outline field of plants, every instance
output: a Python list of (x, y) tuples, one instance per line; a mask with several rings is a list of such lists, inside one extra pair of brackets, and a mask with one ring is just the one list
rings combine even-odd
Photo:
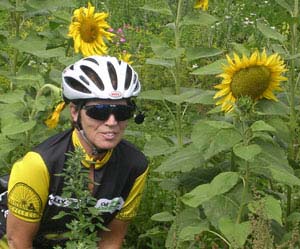
[[(136, 144), (148, 157), (150, 164), (150, 172), (138, 216), (132, 221), (123, 249), (179, 249), (214, 248), (293, 249), (300, 248), (300, 100), (299, 96), (300, 64), (299, 40), (300, 36), (299, 0), (122, 0), (89, 0), (50, 1), (32, 0), (0, 0), (0, 174), (10, 172), (11, 165), (33, 147), (51, 135), (68, 128), (70, 124), (68, 108), (62, 111), (60, 117), (51, 114), (62, 100), (60, 87), (62, 70), (68, 65), (82, 57), (92, 53), (112, 55), (127, 61), (138, 71), (143, 90), (136, 101), (140, 109), (145, 115), (145, 120), (141, 125), (130, 122), (125, 138)], [(97, 42), (90, 40), (93, 34), (92, 19), (85, 23), (79, 34), (71, 26), (74, 10), (90, 9), (93, 5), (95, 13), (103, 13), (103, 31)]]

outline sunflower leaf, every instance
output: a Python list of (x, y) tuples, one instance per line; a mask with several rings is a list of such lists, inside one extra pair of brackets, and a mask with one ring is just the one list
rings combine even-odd
[(227, 60), (225, 59), (220, 59), (210, 64), (197, 69), (192, 72), (191, 73), (191, 74), (196, 75), (213, 75), (218, 74), (222, 72), (222, 69), (223, 65), (227, 63)]
[(155, 12), (160, 14), (172, 16), (173, 15), (171, 10), (167, 2), (168, 1), (160, 0), (156, 0), (158, 1), (153, 1), (146, 4), (142, 7), (140, 8), (147, 11), (150, 11)]
[(257, 27), (266, 38), (268, 38), (280, 41), (281, 42), (285, 41), (286, 39), (285, 37), (275, 30), (274, 30), (268, 26), (261, 22), (258, 22), (257, 25)]
[(174, 220), (174, 216), (170, 213), (166, 211), (158, 213), (157, 213), (151, 216), (151, 220), (156, 221), (165, 222), (172, 221)]
[(200, 47), (196, 48), (191, 48), (187, 49), (186, 56), (187, 56), (187, 60), (190, 61), (195, 60), (201, 58), (206, 58), (211, 57), (222, 54), (223, 52), (222, 50), (214, 48), (211, 48)]
[(255, 122), (250, 126), (252, 127), (250, 127), (252, 131), (256, 132), (257, 131), (265, 131), (276, 132), (276, 129), (262, 120), (260, 120)]
[(248, 207), (251, 212), (257, 214), (261, 214), (261, 212), (262, 212), (264, 216), (268, 218), (269, 220), (273, 220), (272, 219), (276, 221), (281, 225), (282, 225), (282, 210), (280, 205), (280, 201), (276, 200), (274, 197), (270, 196), (267, 196), (257, 201), (253, 201), (248, 204)]
[(149, 58), (151, 59), (147, 59), (146, 62), (148, 64), (154, 65), (161, 66), (169, 68), (175, 67), (175, 61), (173, 60), (166, 60), (155, 58)]
[(275, 0), (278, 4), (284, 8), (291, 13), (293, 12), (293, 10), (292, 6), (291, 6), (284, 0)]
[(139, 98), (143, 99), (154, 100), (161, 100), (161, 102), (164, 98), (164, 96), (161, 90), (147, 90), (140, 93)]
[(233, 222), (230, 218), (226, 217), (222, 217), (219, 221), (219, 228), (220, 230), (231, 243), (236, 245), (239, 247), (243, 247), (245, 243), (247, 238), (251, 231), (251, 226), (249, 221), (243, 222), (244, 223), (239, 223)]
[(199, 185), (191, 191), (187, 193), (182, 197), (182, 201), (187, 205), (195, 208), (214, 197), (222, 194), (225, 193), (234, 187), (237, 183), (239, 179), (238, 173), (234, 172), (223, 172), (216, 176), (211, 182), (211, 183)]
[(188, 172), (204, 163), (203, 157), (201, 153), (192, 145), (190, 145), (170, 155), (167, 159), (163, 161), (161, 165), (155, 169), (155, 172), (161, 172), (159, 173), (170, 172)]
[(197, 14), (192, 14), (185, 16), (183, 20), (180, 24), (181, 26), (190, 25), (196, 25), (209, 26), (215, 23), (218, 19), (215, 17), (206, 13), (202, 12), (198, 12)]
[(233, 147), (233, 150), (234, 154), (243, 159), (247, 161), (252, 161), (257, 155), (261, 153), (262, 150), (261, 149), (259, 145), (255, 144), (247, 145), (247, 146), (239, 144), (239, 145)]
[[(33, 121), (23, 122), (20, 120), (15, 120), (17, 121), (12, 124), (2, 127), (2, 133), (5, 135), (12, 135), (28, 131), (32, 129), (36, 124), (36, 121)], [(18, 129), (15, 128), (18, 127)]]

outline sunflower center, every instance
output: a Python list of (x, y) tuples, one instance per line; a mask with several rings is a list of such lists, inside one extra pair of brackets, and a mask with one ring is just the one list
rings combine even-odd
[(81, 23), (80, 32), (80, 33), (82, 40), (88, 43), (91, 43), (95, 41), (97, 37), (98, 33), (98, 29), (96, 24), (91, 20), (90, 19), (86, 19)]
[(231, 85), (231, 89), (233, 96), (237, 98), (243, 96), (248, 96), (255, 100), (259, 98), (269, 86), (271, 77), (271, 73), (269, 69), (267, 67), (263, 66), (253, 66), (241, 70), (237, 72), (233, 75)]

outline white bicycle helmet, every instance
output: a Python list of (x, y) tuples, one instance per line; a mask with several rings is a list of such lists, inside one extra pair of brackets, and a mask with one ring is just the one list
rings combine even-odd
[(62, 74), (62, 89), (64, 98), (70, 101), (74, 100), (97, 99), (120, 99), (133, 97), (139, 94), (141, 87), (140, 83), (138, 79), (138, 75), (130, 65), (125, 62), (121, 61), (114, 57), (106, 56), (91, 56), (82, 59), (76, 62), (65, 69)]

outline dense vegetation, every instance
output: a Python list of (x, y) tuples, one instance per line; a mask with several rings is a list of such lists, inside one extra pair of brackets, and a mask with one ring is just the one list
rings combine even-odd
[[(108, 20), (116, 35), (112, 42), (107, 42), (110, 55), (117, 55), (126, 50), (131, 56), (132, 64), (139, 73), (144, 92), (137, 99), (138, 106), (146, 115), (145, 122), (139, 125), (130, 123), (126, 136), (143, 150), (149, 159), (151, 170), (139, 214), (131, 224), (124, 248), (130, 249), (165, 248), (299, 248), (300, 197), (299, 118), (299, 5), (298, 0), (275, 0), (261, 1), (239, 0), (210, 0), (208, 10), (194, 9), (195, 0), (162, 0), (104, 1), (90, 0), (99, 12), (104, 11), (110, 14)], [(72, 40), (67, 34), (74, 9), (87, 5), (87, 1), (79, 0), (62, 1), (18, 0), (1, 0), (0, 5), (0, 153), (0, 173), (9, 172), (12, 164), (33, 146), (52, 134), (69, 127), (69, 118), (67, 108), (63, 112), (58, 125), (55, 129), (49, 129), (44, 122), (61, 99), (60, 86), (61, 70), (79, 58), (81, 54), (75, 54)], [(221, 83), (221, 79), (215, 76), (223, 72), (227, 54), (232, 58), (233, 54), (250, 56), (254, 51), (265, 51), (268, 55), (277, 54), (285, 61), (287, 71), (283, 72), (287, 80), (282, 82), (283, 91), (274, 93), (279, 101), (262, 99), (258, 100), (238, 95), (231, 112), (224, 113), (213, 98), (217, 91), (214, 86)]]

